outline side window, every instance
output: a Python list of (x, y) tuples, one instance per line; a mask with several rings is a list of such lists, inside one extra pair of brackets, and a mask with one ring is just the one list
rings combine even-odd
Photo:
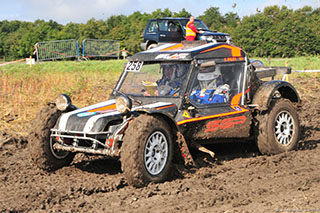
[(157, 21), (154, 21), (150, 22), (150, 23), (147, 31), (150, 32), (157, 32), (158, 30), (158, 26)]
[(241, 87), (240, 83), (240, 79), (243, 68), (242, 64), (233, 64), (227, 65), (225, 64), (221, 65), (217, 64), (219, 65), (203, 68), (199, 67), (191, 87), (190, 99), (199, 104), (230, 103), (233, 96), (239, 93)]
[(179, 22), (175, 21), (169, 21), (168, 24), (168, 31), (171, 32), (182, 32), (181, 26), (180, 26)]
[(177, 29), (175, 23), (171, 21), (169, 21), (168, 24), (168, 31), (171, 32), (177, 32)]
[(158, 22), (159, 26), (159, 30), (162, 31), (168, 31), (168, 21), (166, 20), (161, 20)]

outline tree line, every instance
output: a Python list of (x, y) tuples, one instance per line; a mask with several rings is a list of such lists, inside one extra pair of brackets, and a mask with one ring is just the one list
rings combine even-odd
[[(243, 48), (251, 57), (289, 57), (320, 54), (320, 8), (314, 9), (308, 6), (295, 10), (289, 9), (285, 6), (270, 6), (252, 15), (240, 18), (237, 13), (229, 12), (225, 14), (221, 14), (218, 7), (210, 7), (201, 15), (197, 18), (201, 19), (211, 30), (228, 33), (232, 36), (233, 42), (236, 45)], [(65, 25), (60, 24), (52, 20), (48, 21), (40, 20), (33, 22), (0, 20), (0, 57), (6, 60), (10, 60), (28, 57), (33, 53), (35, 43), (43, 41), (61, 40), (68, 39), (76, 39), (80, 42), (85, 38), (119, 40), (121, 43), (121, 48), (125, 48), (132, 54), (141, 51), (140, 44), (142, 41), (142, 34), (149, 19), (153, 18), (170, 17), (188, 17), (192, 14), (184, 9), (179, 12), (173, 12), (168, 9), (158, 9), (151, 13), (145, 13), (135, 12), (129, 16), (119, 15), (114, 15), (105, 20), (97, 20), (93, 18), (84, 23), (79, 24), (71, 22)]]

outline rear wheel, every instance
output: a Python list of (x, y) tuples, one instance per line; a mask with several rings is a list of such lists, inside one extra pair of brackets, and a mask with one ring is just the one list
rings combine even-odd
[(283, 99), (280, 99), (272, 101), (270, 108), (265, 114), (258, 116), (259, 123), (257, 143), (259, 150), (262, 154), (275, 154), (287, 151), (293, 150), (297, 145), (299, 138), (299, 122), (298, 115), (293, 104), (289, 100)]
[(32, 162), (41, 169), (46, 171), (50, 171), (58, 169), (71, 163), (74, 157), (74, 153), (69, 152), (65, 151), (58, 151), (53, 148), (54, 143), (56, 143), (55, 139), (50, 137), (51, 132), (50, 129), (53, 128), (61, 114), (61, 112), (56, 108), (54, 104), (50, 104), (42, 109), (33, 121), (32, 124), (32, 130), (28, 137), (28, 146)]
[(141, 115), (134, 120), (129, 126), (124, 137), (123, 144), (121, 148), (121, 162), (124, 175), (129, 183), (137, 187), (141, 187), (144, 186), (150, 182), (163, 182), (168, 178), (172, 165), (173, 150), (172, 135), (169, 127), (166, 122), (159, 118), (147, 115)]

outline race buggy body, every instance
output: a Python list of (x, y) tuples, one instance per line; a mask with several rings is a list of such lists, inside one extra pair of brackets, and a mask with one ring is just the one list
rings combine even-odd
[(164, 182), (171, 173), (172, 163), (175, 158), (182, 156), (185, 162), (192, 163), (192, 158), (188, 150), (192, 146), (213, 156), (215, 154), (201, 145), (221, 139), (255, 139), (261, 154), (275, 154), (294, 149), (297, 145), (299, 134), (299, 120), (294, 104), (300, 102), (299, 96), (293, 86), (286, 81), (274, 80), (264, 82), (259, 78), (272, 77), (277, 74), (287, 74), (291, 72), (291, 68), (271, 67), (259, 67), (250, 62), (246, 54), (241, 48), (225, 43), (207, 43), (202, 41), (186, 42), (179, 43), (171, 43), (138, 53), (129, 59), (108, 101), (81, 108), (72, 105), (70, 98), (66, 95), (58, 96), (55, 104), (51, 104), (39, 113), (36, 119), (43, 124), (43, 128), (34, 131), (31, 135), (32, 139), (30, 143), (32, 160), (41, 168), (47, 170), (54, 170), (71, 163), (75, 153), (99, 154), (111, 157), (120, 158), (123, 172), (129, 184), (137, 186), (142, 186), (152, 182)]

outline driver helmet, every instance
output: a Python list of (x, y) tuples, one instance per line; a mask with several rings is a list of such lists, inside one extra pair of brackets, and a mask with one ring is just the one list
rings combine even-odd
[(208, 69), (207, 68), (200, 71), (197, 76), (201, 90), (205, 89), (208, 90), (214, 90), (222, 83), (220, 79), (221, 79), (221, 72), (219, 67), (215, 67), (213, 70), (212, 67)]
[(178, 78), (182, 78), (187, 72), (187, 67), (185, 65), (180, 64), (176, 65), (177, 67), (175, 77)]
[(166, 64), (164, 65), (163, 66), (163, 75), (166, 79), (170, 80), (174, 79), (174, 77), (175, 65), (171, 64)]

